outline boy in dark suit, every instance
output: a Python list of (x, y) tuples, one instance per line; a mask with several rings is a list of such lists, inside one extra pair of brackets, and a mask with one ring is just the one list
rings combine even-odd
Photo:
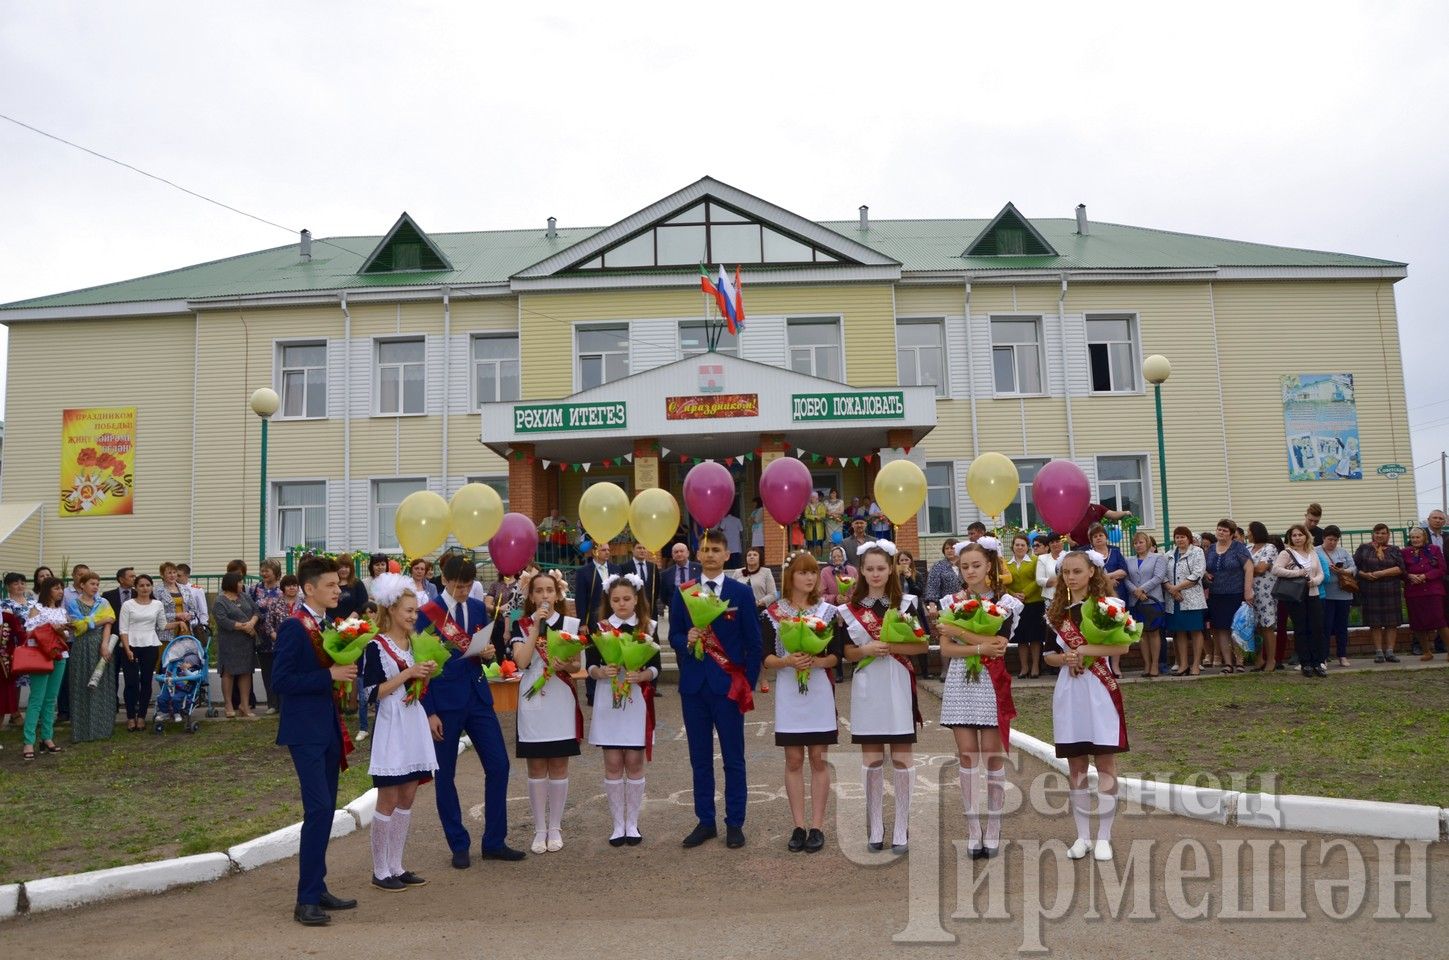
[[(475, 633), (491, 629), (490, 619), (483, 602), (468, 597), (477, 570), (466, 557), (452, 555), (443, 566), (444, 591), (437, 599), (420, 607), (416, 630), (420, 632), (432, 624), (452, 654), (442, 673), (431, 680), (421, 699), (435, 743), (438, 767), (435, 777), (436, 803), (455, 869), (469, 868), (471, 839), (463, 823), (455, 779), (460, 735), (467, 732), (482, 764), (485, 777), (484, 828), (481, 847), (481, 858), (508, 861), (522, 860), (525, 854), (506, 845), (509, 762), (488, 682), (482, 675), (480, 659), (464, 657)], [(491, 643), (482, 648), (482, 659), (492, 660), (497, 653)]]
[(334, 694), (334, 682), (355, 681), (357, 665), (334, 665), (321, 647), (321, 632), (328, 624), (325, 611), (338, 603), (340, 589), (334, 564), (311, 557), (301, 563), (297, 572), (303, 588), (303, 604), (278, 628), (271, 681), (283, 700), (276, 743), (289, 747), (299, 783), (304, 812), (300, 843), (298, 894), (293, 918), (304, 925), (319, 926), (330, 923), (329, 910), (354, 909), (357, 900), (337, 898), (325, 887), (326, 853), (336, 807), (339, 774), (351, 749)]
[[(752, 695), (762, 664), (761, 634), (752, 589), (747, 585), (724, 575), (724, 565), (730, 553), (723, 532), (712, 528), (701, 533), (697, 554), (701, 569), (700, 588), (724, 599), (733, 608), (704, 629), (693, 627), (680, 590), (676, 589), (671, 599), (669, 639), (677, 654), (683, 717), (693, 773), (694, 806), (699, 823), (682, 843), (689, 849), (717, 836), (715, 800), (714, 737), (718, 735), (725, 777), (727, 847), (738, 848), (746, 844), (742, 828), (746, 813), (747, 785), (744, 751), (744, 714), (753, 708)], [(697, 661), (689, 647), (696, 641), (704, 643), (705, 656)]]

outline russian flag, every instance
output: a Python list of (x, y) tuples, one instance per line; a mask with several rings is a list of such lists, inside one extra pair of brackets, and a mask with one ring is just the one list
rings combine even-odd
[(702, 291), (713, 296), (720, 314), (726, 321), (728, 329), (732, 335), (737, 335), (744, 327), (745, 316), (742, 297), (742, 284), (738, 265), (733, 280), (726, 273), (723, 265), (719, 265), (717, 278), (712, 281), (702, 263), (700, 267)]

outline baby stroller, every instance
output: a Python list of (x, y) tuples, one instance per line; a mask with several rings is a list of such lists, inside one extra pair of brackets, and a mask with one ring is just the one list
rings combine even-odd
[(204, 644), (194, 636), (184, 635), (171, 640), (163, 651), (155, 678), (159, 688), (153, 721), (153, 732), (159, 734), (163, 732), (165, 720), (172, 719), (179, 724), (183, 722), (188, 733), (196, 733), (200, 725), (191, 715), (199, 699), (206, 698), (208, 716), (214, 716), (216, 711), (209, 706), (209, 644)]

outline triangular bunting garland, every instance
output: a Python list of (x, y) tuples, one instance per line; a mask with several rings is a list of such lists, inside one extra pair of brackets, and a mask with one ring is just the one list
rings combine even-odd
[(624, 457), (625, 462), (632, 463), (634, 458), (634, 454), (625, 454)]
[(552, 461), (547, 459), (541, 461), (543, 469), (547, 470), (550, 468)]

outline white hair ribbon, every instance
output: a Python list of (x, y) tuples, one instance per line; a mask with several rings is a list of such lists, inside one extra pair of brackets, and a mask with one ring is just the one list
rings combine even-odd
[(859, 545), (856, 550), (857, 556), (863, 556), (870, 548), (877, 548), (881, 550), (891, 557), (895, 557), (898, 553), (898, 549), (894, 543), (890, 541), (882, 539), (883, 540), (866, 541)]
[(1090, 562), (1099, 569), (1104, 569), (1107, 558), (1101, 553), (1095, 550), (1089, 550), (1084, 552)]
[(988, 536), (982, 536), (976, 542), (980, 547), (993, 553), (1000, 554), (1002, 546), (999, 540), (994, 537)]
[(410, 577), (401, 574), (385, 573), (373, 579), (371, 595), (373, 600), (382, 607), (389, 607), (396, 603), (405, 593), (414, 593), (413, 583)]

